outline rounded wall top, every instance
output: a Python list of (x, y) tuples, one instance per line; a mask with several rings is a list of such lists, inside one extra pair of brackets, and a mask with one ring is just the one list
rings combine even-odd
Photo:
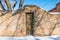
[(35, 12), (38, 8), (39, 10), (39, 7), (35, 5), (25, 5), (24, 8), (24, 12)]

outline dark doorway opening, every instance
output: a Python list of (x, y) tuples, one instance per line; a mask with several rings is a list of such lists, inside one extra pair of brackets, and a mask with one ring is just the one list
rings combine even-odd
[(34, 35), (34, 13), (33, 12), (29, 12), (27, 13), (26, 14), (26, 31), (27, 35)]

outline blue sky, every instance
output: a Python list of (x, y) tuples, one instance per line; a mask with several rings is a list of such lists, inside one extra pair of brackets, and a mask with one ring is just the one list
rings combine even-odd
[[(24, 5), (36, 5), (43, 9), (47, 11), (52, 9), (52, 8), (56, 7), (56, 3), (60, 2), (60, 0), (24, 0)], [(15, 10), (18, 9), (19, 3), (21, 1), (17, 0), (17, 6), (16, 4)], [(11, 0), (12, 2), (14, 1), (12, 0)]]

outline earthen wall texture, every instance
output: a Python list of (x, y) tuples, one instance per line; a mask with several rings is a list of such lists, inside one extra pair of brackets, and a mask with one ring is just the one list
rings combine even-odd
[(43, 10), (40, 8), (36, 6), (26, 6), (22, 12), (19, 12), (14, 15), (12, 13), (8, 13), (4, 15), (0, 16), (0, 36), (26, 36), (27, 35), (26, 32), (27, 31), (26, 28), (26, 13), (29, 12), (33, 12), (34, 14), (35, 23), (34, 27), (33, 31), (34, 29), (34, 36), (43, 36), (56, 35), (60, 35), (60, 15), (58, 14), (50, 14), (44, 10)]

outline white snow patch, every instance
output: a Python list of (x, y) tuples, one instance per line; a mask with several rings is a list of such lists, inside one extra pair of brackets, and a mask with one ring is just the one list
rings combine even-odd
[(60, 35), (55, 35), (57, 36), (50, 36), (38, 37), (31, 36), (19, 37), (0, 37), (0, 40), (60, 40)]

